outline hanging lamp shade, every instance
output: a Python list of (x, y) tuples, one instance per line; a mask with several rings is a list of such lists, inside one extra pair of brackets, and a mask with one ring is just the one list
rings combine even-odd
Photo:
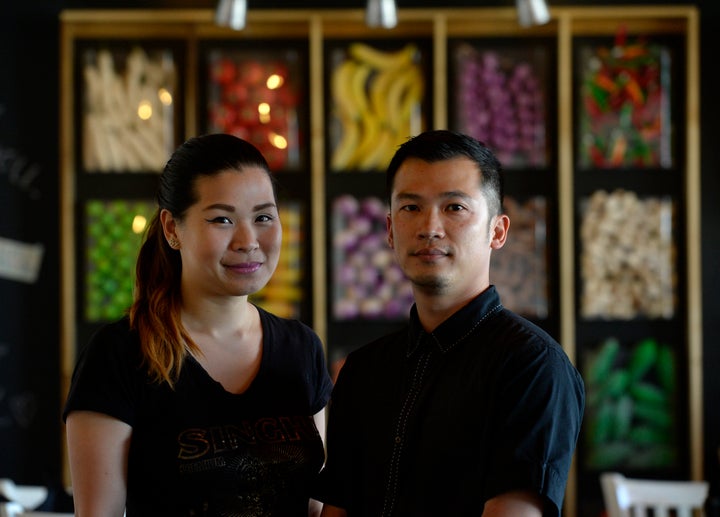
[(247, 0), (219, 0), (218, 3), (215, 14), (215, 21), (217, 25), (231, 28), (238, 31), (243, 29), (246, 23), (247, 5)]
[(550, 20), (549, 10), (545, 0), (516, 0), (518, 19), (520, 25), (526, 27), (545, 24)]
[(371, 27), (394, 28), (397, 24), (397, 9), (395, 0), (368, 0), (366, 8), (366, 22), (367, 26)]

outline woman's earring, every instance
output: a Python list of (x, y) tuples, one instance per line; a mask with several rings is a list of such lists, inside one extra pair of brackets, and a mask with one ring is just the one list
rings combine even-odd
[(168, 242), (169, 246), (173, 249), (179, 249), (180, 245), (180, 242), (174, 237), (173, 237), (168, 240)]

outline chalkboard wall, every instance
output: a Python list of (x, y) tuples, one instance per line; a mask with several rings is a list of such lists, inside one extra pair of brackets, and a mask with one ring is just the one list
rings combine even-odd
[[(58, 253), (58, 37), (57, 5), (50, 1), (38, 2), (25, 8), (7, 1), (0, 17), (0, 199), (0, 237), (14, 246), (28, 245), (35, 249), (42, 249), (40, 268), (34, 281), (20, 281), (0, 276), (0, 477), (10, 477), (20, 482), (49, 483), (59, 479), (61, 460), (59, 405), (59, 327), (58, 300), (59, 286)], [(6, 252), (0, 260), (8, 261)]]
[[(19, 1), (4, 1), (0, 22), (0, 246), (41, 251), (41, 261), (34, 278), (18, 280), (0, 275), (0, 478), (9, 477), (20, 483), (44, 484), (59, 481), (62, 469), (60, 403), (64, 396), (59, 391), (59, 309), (58, 122), (59, 12), (65, 8), (213, 7), (213, 0), (80, 1), (45, 0)], [(717, 95), (718, 72), (711, 54), (706, 66), (701, 66), (702, 166), (702, 261), (704, 286), (720, 286), (720, 146), (717, 142), (720, 101)], [(713, 494), (719, 493), (720, 399), (720, 304), (714, 288), (704, 289), (704, 335), (705, 477), (711, 481)], [(673, 3), (699, 5), (701, 14), (701, 49), (715, 48), (720, 31), (720, 4), (715, 0)], [(400, 7), (503, 5), (514, 5), (514, 1), (416, 1), (397, 1)], [(339, 2), (327, 0), (305, 3), (289, 0), (251, 2), (249, 8), (297, 8), (301, 6), (335, 7)], [(550, 5), (597, 4), (653, 4), (657, 1), (601, 2), (550, 0)], [(342, 2), (345, 7), (361, 7), (365, 1)], [(0, 254), (0, 260), (7, 260), (7, 254)]]

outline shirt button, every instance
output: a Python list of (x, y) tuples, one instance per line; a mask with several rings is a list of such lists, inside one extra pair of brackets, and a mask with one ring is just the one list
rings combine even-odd
[(400, 444), (402, 440), (400, 436), (396, 436), (394, 441), (395, 441), (396, 444)]

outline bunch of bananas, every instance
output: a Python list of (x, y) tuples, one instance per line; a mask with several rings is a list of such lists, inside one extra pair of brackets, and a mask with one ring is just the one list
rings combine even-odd
[(333, 70), (331, 78), (331, 91), (334, 115), (339, 122), (340, 130), (331, 154), (331, 169), (335, 171), (354, 170), (381, 170), (386, 167), (398, 145), (404, 142), (408, 137), (421, 131), (423, 125), (421, 107), (425, 86), (420, 66), (417, 62), (418, 49), (412, 42), (397, 51), (384, 51), (359, 41), (348, 46), (346, 57)]

